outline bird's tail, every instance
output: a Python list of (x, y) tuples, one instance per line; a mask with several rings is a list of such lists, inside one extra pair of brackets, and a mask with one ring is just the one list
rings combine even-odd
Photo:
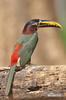
[(11, 88), (14, 76), (16, 67), (16, 65), (12, 65), (14, 66), (10, 67), (10, 70), (8, 75), (8, 79), (6, 83), (6, 87), (5, 92), (6, 95), (9, 95)]

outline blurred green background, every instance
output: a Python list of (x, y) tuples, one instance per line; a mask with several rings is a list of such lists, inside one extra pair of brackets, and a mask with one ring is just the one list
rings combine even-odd
[(66, 14), (65, 9), (66, 11), (65, 3), (66, 5), (66, 0), (61, 1), (63, 0), (57, 0), (59, 1), (55, 0), (55, 5), (56, 15), (58, 19), (62, 24), (63, 25), (63, 29), (61, 33), (61, 37), (64, 44), (65, 49), (66, 47)]
[(38, 31), (39, 41), (37, 46), (32, 56), (32, 63), (37, 64), (43, 64), (47, 65), (56, 64), (66, 64), (66, 22), (65, 24), (66, 19), (66, 15), (65, 11), (66, 7), (65, 8), (66, 1), (64, 0), (0, 0), (0, 66), (8, 66), (10, 63), (10, 57), (13, 50), (13, 46), (15, 41), (19, 38), (22, 33), (22, 30), (26, 22), (30, 20), (31, 19), (36, 18), (43, 19), (47, 19), (56, 21), (63, 25), (63, 30), (59, 30), (55, 28), (49, 28), (39, 29)]

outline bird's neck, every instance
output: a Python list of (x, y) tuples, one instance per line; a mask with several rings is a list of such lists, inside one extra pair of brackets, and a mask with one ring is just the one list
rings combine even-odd
[(25, 27), (23, 30), (23, 34), (27, 35), (35, 33), (33, 31), (29, 30), (28, 31)]
[(22, 34), (22, 39), (23, 37), (24, 41), (28, 41), (32, 38), (34, 37), (38, 37), (38, 35), (36, 31), (34, 34), (28, 34), (30, 35), (26, 34)]

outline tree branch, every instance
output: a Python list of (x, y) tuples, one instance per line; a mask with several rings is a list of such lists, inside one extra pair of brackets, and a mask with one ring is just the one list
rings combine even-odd
[(48, 97), (49, 95), (49, 97), (52, 96), (50, 97), (55, 96), (66, 96), (66, 65), (45, 65), (47, 66), (43, 65), (44, 66), (40, 65), (41, 66), (32, 65), (30, 66), (26, 66), (23, 70), (16, 72), (13, 84), (13, 94), (10, 95), (12, 96), (7, 97), (9, 96), (5, 96), (4, 91), (7, 78), (9, 70), (9, 66), (8, 68), (2, 67), (0, 69), (0, 100), (4, 98), (4, 100), (9, 100), (10, 97), (11, 99), (12, 100), (12, 98), (17, 99), (34, 98), (32, 99), (46, 96)]

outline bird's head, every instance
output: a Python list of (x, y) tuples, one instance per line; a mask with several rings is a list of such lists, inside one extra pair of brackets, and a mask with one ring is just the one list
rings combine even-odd
[(58, 23), (54, 21), (46, 20), (34, 19), (32, 20), (31, 20), (25, 24), (27, 25), (24, 26), (23, 33), (24, 34), (32, 34), (36, 32), (39, 28), (46, 27), (53, 27), (62, 28), (62, 26)]

